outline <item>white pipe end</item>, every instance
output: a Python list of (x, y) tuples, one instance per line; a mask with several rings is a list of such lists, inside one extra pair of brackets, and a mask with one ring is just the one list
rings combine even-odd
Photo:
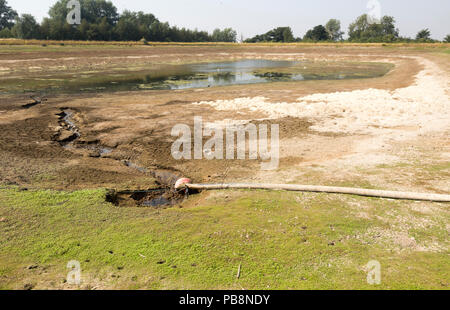
[(182, 179), (178, 179), (175, 184), (175, 188), (176, 190), (184, 188), (186, 184), (190, 184), (192, 182), (191, 179), (187, 178), (180, 178)]

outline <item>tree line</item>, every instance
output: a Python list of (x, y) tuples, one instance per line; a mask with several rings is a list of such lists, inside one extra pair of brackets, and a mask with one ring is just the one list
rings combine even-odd
[(70, 10), (66, 7), (69, 0), (59, 0), (49, 9), (49, 15), (39, 24), (33, 16), (29, 14), (18, 15), (16, 11), (9, 6), (5, 0), (0, 0), (0, 38), (40, 39), (51, 40), (90, 40), (113, 41), (135, 41), (139, 40), (161, 42), (236, 42), (237, 32), (230, 28), (214, 30), (211, 34), (206, 31), (193, 30), (169, 25), (169, 23), (159, 21), (154, 15), (141, 12), (134, 12), (127, 10), (119, 14), (116, 7), (110, 1), (102, 0), (79, 0), (81, 11), (81, 25), (72, 25), (67, 22), (67, 16)]
[[(398, 28), (396, 28), (394, 17), (388, 16), (383, 16), (379, 21), (373, 22), (367, 14), (363, 14), (357, 18), (354, 22), (349, 25), (347, 42), (369, 43), (388, 42), (422, 42), (427, 43), (440, 42), (431, 38), (431, 32), (427, 29), (420, 30), (414, 39), (400, 36)], [(258, 35), (248, 39), (244, 42), (250, 43), (263, 42), (310, 42), (329, 41), (331, 42), (344, 41), (343, 37), (344, 33), (341, 29), (341, 22), (336, 19), (331, 19), (324, 25), (318, 25), (306, 32), (304, 36), (295, 38), (290, 27), (278, 27), (264, 34)], [(450, 35), (446, 35), (444, 42), (450, 43)]]
[[(194, 30), (172, 26), (168, 23), (159, 21), (153, 14), (125, 10), (122, 14), (118, 13), (117, 9), (110, 1), (102, 0), (79, 0), (82, 18), (80, 25), (70, 25), (66, 19), (70, 10), (66, 7), (69, 0), (59, 0), (49, 9), (49, 15), (39, 24), (33, 16), (29, 14), (20, 15), (7, 4), (6, 0), (0, 0), (0, 38), (40, 39), (53, 40), (90, 40), (115, 41), (174, 42), (237, 42), (237, 32), (231, 28), (217, 29), (210, 34), (206, 31)], [(430, 31), (426, 29), (419, 31), (414, 39), (400, 36), (393, 17), (385, 16), (375, 23), (370, 21), (369, 15), (365, 14), (358, 17), (348, 28), (348, 42), (439, 42), (432, 39)], [(341, 22), (336, 19), (331, 19), (324, 25), (318, 25), (307, 31), (303, 37), (294, 37), (291, 27), (278, 27), (267, 32), (245, 40), (249, 43), (266, 42), (296, 42), (343, 41), (344, 33), (341, 29)], [(447, 35), (443, 42), (450, 42), (450, 35)]]

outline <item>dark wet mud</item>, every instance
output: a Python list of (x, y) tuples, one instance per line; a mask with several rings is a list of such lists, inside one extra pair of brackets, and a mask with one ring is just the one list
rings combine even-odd
[[(143, 174), (149, 175), (155, 179), (160, 188), (144, 190), (129, 190), (123, 191), (109, 190), (105, 200), (119, 206), (131, 206), (152, 207), (156, 208), (174, 206), (184, 199), (187, 193), (175, 191), (174, 187), (175, 183), (182, 175), (172, 170), (159, 168), (153, 169), (146, 168), (128, 160), (121, 160), (126, 166), (136, 170)], [(62, 129), (56, 138), (62, 147), (75, 150), (78, 149), (88, 150), (91, 157), (100, 157), (113, 151), (113, 149), (102, 146), (96, 142), (88, 143), (77, 143), (82, 136), (78, 127), (73, 118), (76, 111), (66, 108), (62, 108), (59, 114), (59, 123)]]

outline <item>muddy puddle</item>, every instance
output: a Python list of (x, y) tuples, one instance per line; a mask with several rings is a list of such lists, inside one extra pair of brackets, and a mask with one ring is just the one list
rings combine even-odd
[(157, 189), (139, 190), (123, 190), (125, 191), (108, 190), (105, 200), (117, 206), (124, 207), (136, 207), (163, 208), (173, 207), (183, 201), (187, 194), (183, 192), (178, 192), (171, 188), (155, 188)]
[(122, 161), (126, 166), (134, 169), (155, 179), (159, 187), (157, 188), (145, 190), (126, 190), (122, 191), (110, 190), (107, 195), (107, 201), (108, 201), (118, 206), (127, 207), (139, 206), (140, 207), (165, 208), (179, 204), (183, 199), (187, 197), (188, 193), (183, 191), (175, 191), (174, 186), (176, 181), (181, 178), (181, 174), (168, 169), (151, 169), (143, 167), (129, 161)]

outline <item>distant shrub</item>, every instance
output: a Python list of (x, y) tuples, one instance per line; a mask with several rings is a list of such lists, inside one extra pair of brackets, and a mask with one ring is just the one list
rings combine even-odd
[(10, 29), (9, 28), (5, 28), (0, 31), (0, 38), (13, 38), (13, 35)]

